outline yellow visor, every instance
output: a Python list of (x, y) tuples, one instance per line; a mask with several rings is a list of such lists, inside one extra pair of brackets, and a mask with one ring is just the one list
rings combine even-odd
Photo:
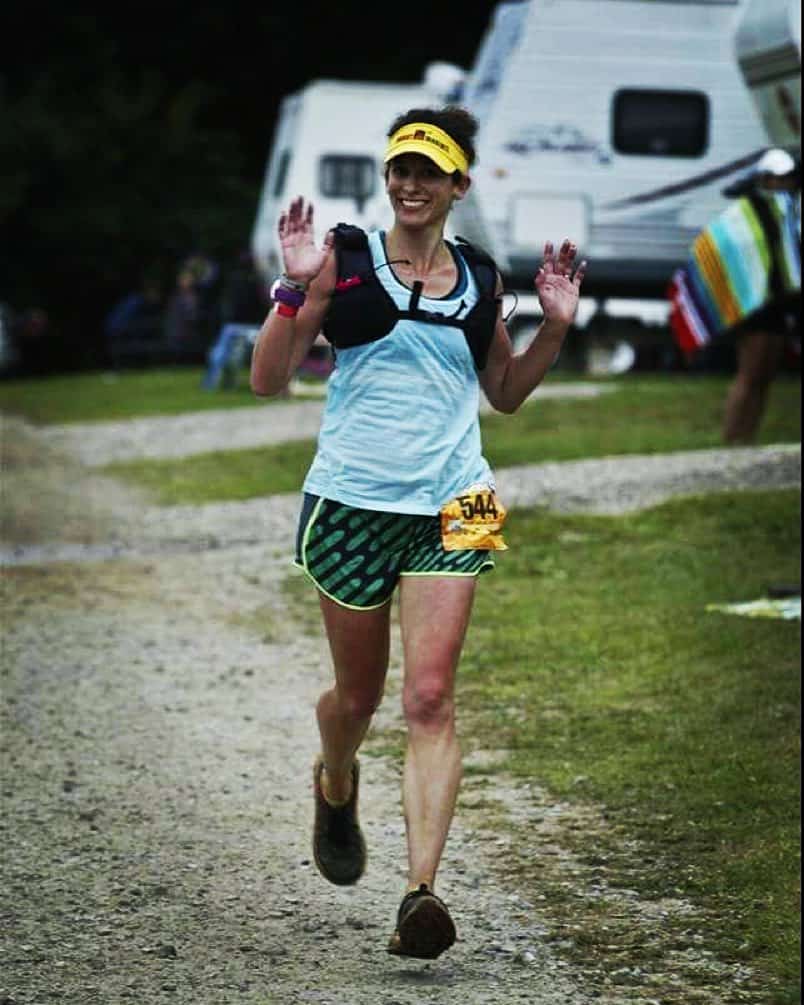
[(398, 156), (407, 153), (421, 154), (429, 158), (445, 173), (451, 174), (456, 170), (467, 175), (469, 166), (466, 156), (461, 148), (445, 131), (431, 124), (413, 123), (401, 127), (390, 139), (384, 159), (385, 163)]

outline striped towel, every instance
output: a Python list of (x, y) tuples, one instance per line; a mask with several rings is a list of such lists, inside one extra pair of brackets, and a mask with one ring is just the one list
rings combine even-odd
[(687, 264), (673, 274), (668, 290), (670, 302), (670, 325), (677, 343), (685, 354), (693, 353), (774, 301), (796, 295), (801, 289), (800, 236), (800, 205), (790, 193), (751, 193), (736, 200), (695, 238)]

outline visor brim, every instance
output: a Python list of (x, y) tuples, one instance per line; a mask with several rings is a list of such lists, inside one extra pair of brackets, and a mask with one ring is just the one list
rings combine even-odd
[(420, 140), (408, 140), (398, 144), (385, 156), (384, 163), (388, 163), (395, 158), (407, 153), (419, 154), (429, 159), (445, 173), (450, 175), (454, 172), (462, 170), (445, 153)]

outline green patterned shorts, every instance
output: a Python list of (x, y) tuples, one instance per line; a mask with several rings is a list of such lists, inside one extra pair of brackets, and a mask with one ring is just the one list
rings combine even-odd
[(440, 517), (393, 513), (357, 508), (305, 493), (299, 524), (294, 564), (304, 570), (323, 594), (346, 607), (366, 610), (382, 606), (390, 600), (400, 575), (474, 576), (495, 566), (489, 551), (473, 549), (446, 551), (441, 542)]

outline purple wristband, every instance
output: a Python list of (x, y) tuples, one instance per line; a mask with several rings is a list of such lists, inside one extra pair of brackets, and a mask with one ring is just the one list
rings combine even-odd
[(281, 303), (291, 307), (300, 308), (304, 303), (306, 298), (304, 292), (289, 289), (278, 282), (274, 284), (271, 293), (271, 297), (273, 301)]

